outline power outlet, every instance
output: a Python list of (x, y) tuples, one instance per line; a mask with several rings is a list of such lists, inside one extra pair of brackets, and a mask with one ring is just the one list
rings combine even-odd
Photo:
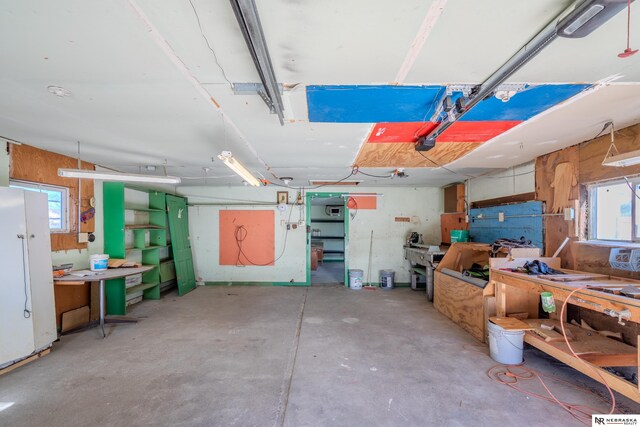
[(499, 222), (503, 222), (505, 221), (505, 217), (504, 212), (499, 212), (498, 215), (498, 220)]
[(88, 243), (89, 241), (89, 233), (79, 233), (78, 236), (78, 243)]
[(564, 208), (563, 210), (564, 218), (567, 222), (568, 221), (574, 220), (575, 216), (575, 210), (572, 208)]

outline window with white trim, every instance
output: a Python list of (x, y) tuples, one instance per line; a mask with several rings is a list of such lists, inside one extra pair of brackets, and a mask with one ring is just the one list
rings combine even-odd
[(9, 187), (39, 192), (47, 194), (48, 200), (48, 214), (50, 231), (53, 233), (65, 233), (69, 232), (68, 219), (68, 188), (64, 187), (50, 185), (24, 181), (15, 180), (11, 180)]
[(597, 240), (640, 242), (640, 177), (629, 179), (624, 179), (602, 183), (594, 184), (589, 187), (589, 204), (590, 208), (589, 229), (589, 238)]

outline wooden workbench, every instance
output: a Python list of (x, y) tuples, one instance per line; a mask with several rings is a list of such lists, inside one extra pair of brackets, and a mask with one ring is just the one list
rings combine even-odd
[[(541, 292), (551, 292), (557, 305), (556, 320), (543, 319), (544, 323), (566, 321), (559, 318), (561, 306), (571, 293), (575, 291), (567, 303), (603, 313), (607, 309), (618, 311), (628, 309), (631, 317), (624, 320), (640, 323), (640, 300), (619, 294), (592, 289), (579, 289), (586, 286), (602, 289), (622, 288), (628, 285), (640, 286), (640, 281), (609, 276), (595, 275), (592, 279), (569, 282), (554, 281), (547, 278), (516, 272), (500, 270), (502, 268), (522, 265), (528, 259), (518, 259), (510, 261), (503, 259), (491, 260), (490, 282), (495, 286), (496, 300), (496, 311), (498, 316), (505, 316), (510, 309), (510, 304), (507, 289), (518, 289), (529, 293), (534, 300), (539, 301)], [(636, 348), (565, 323), (565, 328), (571, 330), (575, 338), (572, 347), (582, 360), (578, 360), (570, 351), (565, 342), (548, 342), (530, 331), (525, 334), (525, 342), (539, 349), (599, 382), (604, 379), (610, 387), (640, 404), (640, 390), (638, 386), (605, 370), (601, 366), (638, 366), (640, 354)], [(555, 260), (541, 258), (554, 269), (559, 265)], [(589, 274), (582, 272), (562, 270), (570, 274)], [(529, 322), (542, 322), (538, 319), (530, 319)]]

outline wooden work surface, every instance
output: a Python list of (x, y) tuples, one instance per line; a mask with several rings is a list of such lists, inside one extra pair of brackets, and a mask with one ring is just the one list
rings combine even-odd
[[(570, 343), (572, 348), (579, 356), (595, 354), (607, 355), (618, 354), (627, 354), (632, 356), (633, 362), (632, 366), (637, 366), (637, 348), (599, 334), (595, 331), (586, 329), (573, 325), (564, 323), (565, 331), (573, 337)], [(556, 331), (561, 331), (560, 326), (560, 321), (553, 319), (526, 319), (521, 322), (527, 323), (531, 328), (540, 328), (540, 324), (550, 325), (554, 326)], [(559, 350), (569, 354), (571, 353), (565, 341), (563, 341), (549, 343)], [(535, 334), (532, 330), (525, 333), (543, 341), (545, 339)]]
[[(620, 288), (628, 285), (640, 286), (638, 281), (607, 276), (603, 278), (597, 275), (591, 280), (584, 280), (572, 282), (563, 282), (524, 273), (501, 270), (495, 264), (490, 271), (490, 281), (496, 289), (496, 312), (498, 316), (505, 316), (510, 307), (508, 290), (516, 288), (528, 293), (532, 300), (539, 301), (541, 292), (552, 292), (558, 308), (555, 316), (559, 315), (562, 302), (566, 301), (571, 292), (575, 291), (567, 303), (600, 312), (609, 309), (619, 311), (628, 309), (631, 315), (629, 320), (640, 323), (640, 299), (609, 293), (602, 290), (579, 289), (586, 286), (597, 286), (601, 288)], [(571, 348), (579, 355), (580, 360), (572, 354), (564, 340), (556, 342), (548, 342), (532, 330), (525, 333), (525, 342), (533, 346), (599, 382), (605, 381), (610, 387), (640, 404), (640, 391), (638, 386), (600, 367), (607, 366), (638, 366), (640, 355), (635, 348), (602, 336), (596, 332), (565, 324), (565, 329), (572, 334)], [(564, 319), (532, 319), (524, 321), (537, 327), (543, 322), (547, 324), (553, 323), (557, 328)], [(561, 270), (571, 274), (586, 274), (578, 271)], [(521, 259), (512, 262), (521, 264)], [(554, 265), (559, 260), (555, 258)]]
[[(538, 276), (492, 268), (490, 274), (493, 282), (515, 287), (538, 294), (544, 291), (553, 293), (554, 299), (564, 302), (572, 291), (586, 286), (607, 288), (608, 287), (621, 288), (628, 285), (635, 286), (640, 286), (640, 281), (606, 276), (606, 278), (597, 277), (592, 280), (586, 280), (571, 282), (564, 282), (549, 280)], [(636, 299), (622, 295), (587, 288), (576, 291), (569, 300), (570, 304), (601, 312), (608, 308), (618, 311), (626, 309), (630, 310), (631, 318), (627, 320), (640, 323), (640, 299)], [(570, 270), (561, 270), (574, 275), (584, 273)], [(502, 315), (499, 310), (497, 315)]]
[(148, 265), (136, 268), (125, 268), (109, 269), (103, 272), (98, 272), (94, 275), (82, 276), (74, 276), (72, 273), (66, 276), (55, 278), (55, 282), (67, 282), (65, 281), (74, 282), (80, 281), (89, 282), (94, 282), (102, 280), (107, 280), (125, 277), (132, 275), (146, 272), (151, 270), (157, 266)]

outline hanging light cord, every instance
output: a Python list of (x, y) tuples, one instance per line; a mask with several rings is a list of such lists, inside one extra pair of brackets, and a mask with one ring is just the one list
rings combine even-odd
[(628, 0), (628, 8), (627, 31), (627, 49), (630, 50), (630, 22), (631, 18), (630, 7), (631, 0)]

